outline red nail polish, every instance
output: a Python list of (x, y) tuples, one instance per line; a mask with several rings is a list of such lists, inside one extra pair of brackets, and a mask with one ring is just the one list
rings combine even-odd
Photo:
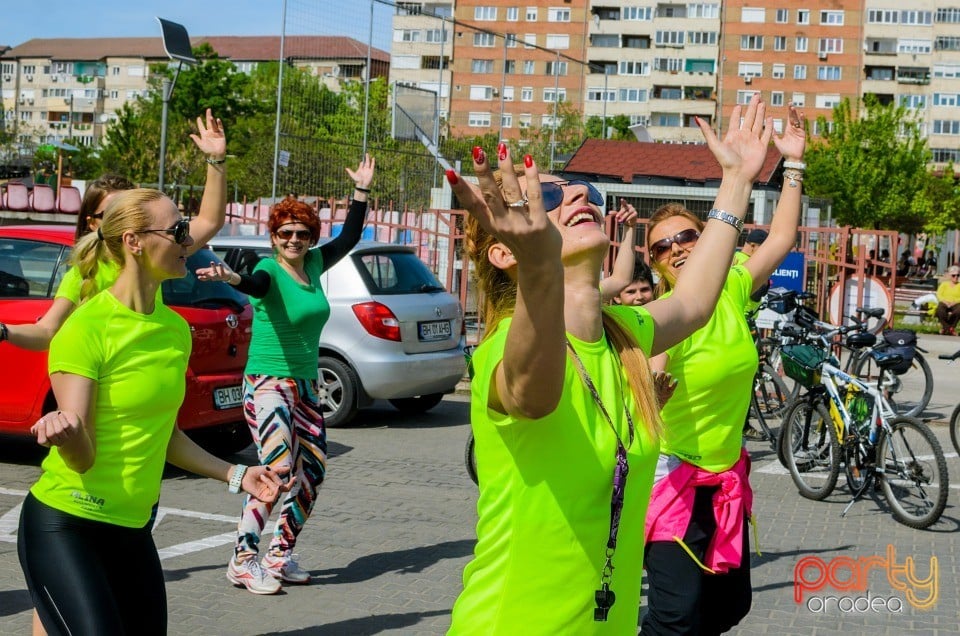
[(507, 153), (507, 149), (506, 144), (502, 142), (498, 144), (498, 158), (502, 161), (506, 159)]
[(451, 169), (446, 171), (446, 177), (450, 185), (456, 185), (458, 182), (458, 178), (454, 170)]
[(473, 149), (473, 158), (476, 164), (483, 164), (485, 160), (485, 154), (483, 150), (480, 146), (475, 146)]
[(524, 156), (524, 163), (527, 168), (528, 168), (532, 167), (534, 162), (532, 156), (528, 154)]

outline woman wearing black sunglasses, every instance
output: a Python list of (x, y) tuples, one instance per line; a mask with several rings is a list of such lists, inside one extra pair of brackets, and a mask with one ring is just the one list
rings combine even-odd
[(193, 345), (188, 324), (175, 312), (156, 300), (161, 282), (186, 275), (186, 256), (194, 242), (174, 203), (158, 190), (136, 189), (119, 194), (110, 202), (99, 230), (80, 239), (73, 253), (84, 279), (95, 280), (97, 270), (109, 263), (120, 264), (117, 278), (106, 291), (89, 290), (51, 342), (49, 360), (51, 383), (59, 409), (42, 417), (30, 430), (40, 444), (52, 449), (42, 465), (43, 472), (23, 504), (18, 535), (18, 553), (31, 596), (48, 634), (166, 634), (167, 614), (163, 573), (151, 532), (152, 504), (158, 500), (165, 460), (197, 474), (227, 482), (235, 493), (242, 487), (250, 496), (272, 503), (284, 488), (280, 478), (286, 471), (257, 466), (233, 466), (201, 449), (174, 425), (185, 391), (187, 362)]
[(250, 275), (239, 275), (220, 263), (196, 271), (199, 280), (223, 280), (249, 295), (254, 311), (253, 332), (244, 379), (243, 410), (262, 465), (289, 468), (296, 486), (281, 504), (280, 514), (264, 557), (259, 559), (259, 540), (274, 506), (248, 497), (242, 512), (234, 552), (227, 569), (227, 579), (255, 594), (272, 594), (280, 591), (281, 581), (296, 584), (310, 583), (310, 572), (300, 567), (293, 553), (300, 532), (310, 516), (326, 471), (326, 433), (318, 393), (317, 350), (321, 332), (331, 312), (321, 284), (321, 275), (341, 259), (359, 242), (367, 209), (367, 198), (375, 171), (375, 160), (367, 154), (355, 170), (346, 169), (356, 188), (340, 235), (316, 248), (321, 224), (314, 208), (290, 196), (272, 207), (268, 221), (275, 258), (263, 258)]
[[(662, 409), (663, 431), (661, 450), (646, 526), (645, 566), (649, 585), (648, 609), (641, 631), (646, 634), (711, 634), (727, 632), (748, 613), (752, 601), (747, 520), (752, 511), (752, 494), (747, 477), (750, 462), (742, 446), (742, 431), (757, 363), (757, 351), (743, 315), (751, 294), (764, 285), (795, 243), (800, 214), (802, 173), (805, 138), (803, 116), (790, 106), (787, 130), (772, 139), (785, 159), (784, 184), (768, 237), (745, 262), (723, 270), (726, 280), (716, 308), (706, 325), (651, 363), (652, 368), (669, 371), (678, 383), (674, 394)], [(648, 227), (648, 250), (666, 294), (677, 293), (682, 282), (699, 279), (702, 270), (688, 271), (704, 244), (704, 222), (677, 203), (664, 205), (652, 214)]]
[(486, 331), (472, 358), (471, 411), (480, 489), (475, 555), (464, 571), (464, 588), (453, 609), (450, 633), (512, 633), (527, 630), (552, 634), (635, 633), (639, 607), (644, 517), (659, 446), (659, 415), (647, 358), (682, 340), (707, 321), (723, 283), (738, 236), (731, 225), (745, 214), (752, 184), (765, 158), (770, 134), (764, 130), (764, 107), (757, 98), (747, 107), (734, 108), (734, 121), (743, 113), (744, 126), (718, 139), (705, 122), (698, 123), (724, 172), (716, 203), (730, 218), (710, 222), (689, 265), (699, 275), (680, 282), (672, 296), (640, 307), (602, 307), (599, 284), (601, 266), (609, 248), (599, 200), (587, 183), (563, 183), (539, 172), (528, 155), (521, 170), (514, 169), (506, 145), (498, 147), (500, 171), (494, 172), (481, 148), (474, 149), (474, 168), (479, 179), (479, 192), (451, 170), (446, 178), (469, 213), (465, 225), (466, 247), (476, 269)]

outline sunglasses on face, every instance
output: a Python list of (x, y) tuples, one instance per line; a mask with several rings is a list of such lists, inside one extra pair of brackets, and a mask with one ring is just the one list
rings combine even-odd
[(170, 235), (172, 235), (176, 244), (182, 244), (187, 240), (190, 235), (190, 228), (189, 221), (182, 219), (175, 223), (172, 227), (161, 229), (151, 229), (143, 230), (143, 232), (161, 232)]
[(281, 229), (276, 231), (276, 236), (283, 240), (288, 240), (295, 236), (297, 239), (306, 241), (312, 239), (312, 234), (310, 230), (301, 230)]
[(686, 248), (694, 244), (700, 236), (700, 232), (692, 228), (689, 228), (678, 233), (673, 236), (662, 239), (654, 243), (650, 247), (650, 253), (653, 259), (659, 261), (662, 257), (670, 252), (674, 243), (678, 245), (682, 248)]
[(104, 215), (104, 210), (103, 212), (102, 210), (95, 213), (90, 214), (89, 217), (90, 218), (98, 219), (102, 220)]
[(577, 185), (586, 187), (589, 202), (597, 206), (602, 208), (605, 203), (603, 196), (593, 185), (586, 181), (577, 179), (565, 182), (541, 182), (542, 199), (545, 211), (551, 211), (557, 208), (562, 204), (564, 197), (563, 188)]

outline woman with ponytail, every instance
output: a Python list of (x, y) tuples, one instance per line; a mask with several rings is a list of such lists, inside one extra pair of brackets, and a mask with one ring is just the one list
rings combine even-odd
[[(474, 168), (479, 180), (479, 192), (451, 170), (446, 177), (469, 214), (466, 226), (467, 249), (476, 269), (486, 332), (473, 357), (471, 417), (475, 438), (480, 490), (475, 555), (464, 571), (464, 589), (454, 606), (450, 634), (548, 633), (635, 633), (639, 609), (644, 517), (659, 449), (659, 411), (647, 359), (684, 339), (707, 321), (719, 294), (739, 234), (730, 226), (744, 216), (753, 182), (764, 161), (771, 132), (764, 125), (764, 108), (757, 98), (743, 112), (743, 125), (719, 140), (704, 121), (698, 123), (724, 173), (715, 204), (729, 217), (709, 223), (688, 266), (698, 274), (679, 282), (673, 295), (641, 307), (601, 305), (600, 270), (610, 244), (602, 223), (603, 198), (593, 186), (583, 181), (566, 182), (539, 172), (530, 155), (516, 168), (504, 143), (498, 147), (499, 171), (493, 171), (482, 148), (473, 149)], [(740, 121), (742, 107), (736, 106), (732, 121)]]

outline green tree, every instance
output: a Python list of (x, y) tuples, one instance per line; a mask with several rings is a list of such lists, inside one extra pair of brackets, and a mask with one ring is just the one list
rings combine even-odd
[[(612, 129), (612, 133), (609, 139), (620, 140), (635, 140), (636, 138), (630, 129), (630, 121), (628, 116), (622, 114), (606, 117), (606, 125), (607, 129)], [(589, 138), (597, 138), (602, 139), (607, 138), (604, 131), (604, 122), (603, 118), (595, 115), (588, 118), (585, 125), (585, 135)]]
[(939, 176), (932, 175), (926, 180), (924, 196), (916, 198), (914, 206), (915, 210), (925, 221), (923, 230), (930, 234), (944, 234), (947, 230), (960, 229), (960, 191), (954, 171), (954, 166), (951, 161), (943, 170)]
[(857, 109), (846, 99), (834, 107), (832, 123), (829, 127), (824, 117), (818, 118), (818, 127), (824, 131), (822, 137), (813, 141), (806, 153), (807, 172), (804, 185), (807, 195), (832, 199), (835, 218), (840, 224), (863, 228), (886, 229), (913, 234), (923, 229), (924, 219), (921, 212), (926, 206), (917, 200), (925, 194), (930, 154), (917, 121), (911, 117), (905, 108), (879, 103), (869, 94), (863, 103), (863, 116), (858, 116)]

